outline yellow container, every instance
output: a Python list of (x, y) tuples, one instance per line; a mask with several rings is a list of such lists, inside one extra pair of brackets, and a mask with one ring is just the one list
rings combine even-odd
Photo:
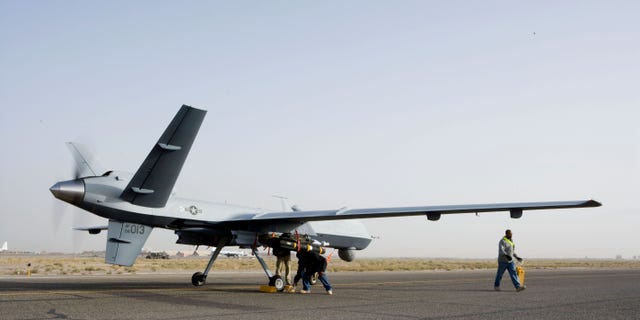
[(524, 285), (525, 281), (525, 271), (522, 266), (517, 266), (516, 269), (517, 274), (519, 279), (519, 281), (521, 285)]

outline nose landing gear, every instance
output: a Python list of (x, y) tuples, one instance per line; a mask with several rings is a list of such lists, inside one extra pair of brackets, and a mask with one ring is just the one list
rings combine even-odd
[(204, 271), (205, 272), (197, 272), (192, 275), (192, 277), (191, 281), (194, 286), (201, 286), (205, 284), (207, 276), (219, 254), (222, 249), (225, 245), (227, 243), (221, 243), (221, 244), (217, 246), (215, 251), (213, 253)]

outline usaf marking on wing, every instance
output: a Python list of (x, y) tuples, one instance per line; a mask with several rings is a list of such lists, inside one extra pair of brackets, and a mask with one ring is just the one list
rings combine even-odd
[(197, 286), (203, 285), (214, 262), (225, 246), (237, 246), (251, 249), (263, 268), (271, 284), (281, 290), (284, 286), (282, 279), (273, 275), (262, 258), (258, 255), (257, 248), (262, 245), (277, 246), (293, 250), (319, 250), (318, 243), (337, 249), (340, 258), (351, 262), (355, 257), (355, 251), (365, 249), (373, 239), (362, 223), (355, 219), (422, 215), (431, 221), (439, 220), (441, 215), (463, 213), (495, 212), (500, 211), (509, 212), (512, 218), (520, 218), (525, 210), (539, 210), (569, 208), (598, 207), (600, 203), (594, 200), (431, 206), (351, 209), (345, 208), (322, 210), (301, 210), (295, 206), (291, 211), (267, 212), (257, 208), (237, 206), (182, 198), (170, 194), (205, 116), (206, 111), (183, 105), (177, 113), (139, 168), (134, 174), (115, 170), (105, 171), (98, 167), (87, 152), (79, 145), (71, 142), (67, 144), (77, 164), (76, 179), (56, 183), (49, 189), (56, 198), (109, 220), (108, 225), (76, 229), (95, 234), (107, 229), (106, 263), (127, 266), (132, 265), (153, 228), (162, 228), (174, 230), (179, 244), (212, 246), (216, 248), (203, 272), (196, 272), (192, 277), (192, 283)]

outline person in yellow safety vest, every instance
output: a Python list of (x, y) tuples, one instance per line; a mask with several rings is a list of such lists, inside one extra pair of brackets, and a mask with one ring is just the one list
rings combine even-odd
[(514, 258), (519, 262), (523, 262), (523, 259), (517, 256), (515, 252), (515, 245), (512, 239), (512, 232), (508, 228), (505, 232), (505, 236), (499, 241), (498, 268), (494, 284), (494, 288), (496, 291), (500, 291), (500, 283), (505, 270), (508, 270), (512, 282), (517, 292), (523, 291), (526, 287), (520, 284), (516, 270)]

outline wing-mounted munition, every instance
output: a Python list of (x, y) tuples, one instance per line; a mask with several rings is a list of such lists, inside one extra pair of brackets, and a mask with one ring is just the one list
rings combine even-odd
[(207, 111), (183, 105), (168, 126), (135, 173), (102, 170), (80, 145), (67, 143), (77, 164), (76, 178), (56, 183), (49, 189), (56, 198), (107, 219), (108, 225), (78, 229), (94, 234), (107, 229), (106, 263), (128, 266), (132, 265), (153, 228), (172, 229), (178, 237), (177, 243), (191, 245), (208, 245), (216, 248), (204, 271), (195, 273), (192, 278), (193, 285), (204, 285), (208, 273), (224, 246), (238, 246), (242, 248), (251, 248), (263, 267), (271, 283), (284, 285), (282, 281), (272, 274), (263, 259), (258, 255), (257, 248), (262, 245), (285, 247), (290, 250), (311, 250), (320, 251), (323, 243), (337, 250), (341, 260), (352, 261), (355, 257), (355, 251), (365, 249), (373, 239), (359, 219), (407, 216), (424, 216), (431, 221), (435, 221), (448, 214), (508, 211), (512, 218), (520, 218), (524, 211), (594, 207), (602, 205), (594, 200), (517, 203), (402, 207), (354, 209), (345, 208), (325, 210), (301, 210), (297, 207), (284, 211), (268, 212), (256, 208), (223, 204), (177, 197), (171, 193)]
[(325, 253), (324, 247), (331, 245), (327, 242), (322, 242), (313, 239), (307, 235), (302, 236), (298, 235), (293, 236), (287, 233), (281, 234), (263, 234), (258, 237), (259, 242), (272, 248), (278, 248), (292, 251), (315, 252), (321, 254)]

